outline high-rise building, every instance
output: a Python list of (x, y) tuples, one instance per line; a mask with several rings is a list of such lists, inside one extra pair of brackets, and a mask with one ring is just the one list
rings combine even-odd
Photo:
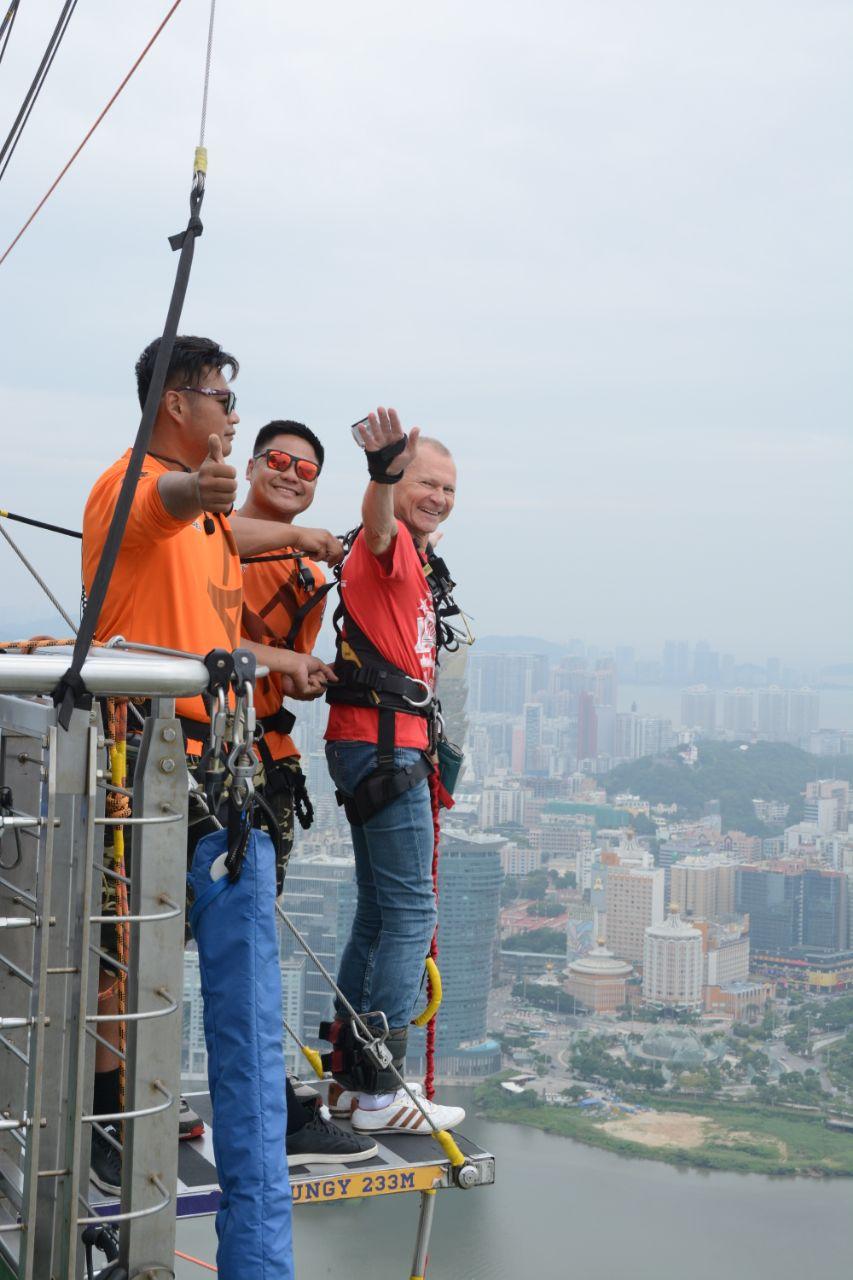
[(542, 736), (543, 714), (543, 706), (539, 703), (526, 703), (523, 708), (524, 754), (524, 771), (526, 775), (538, 774), (544, 772), (543, 765), (544, 756)]
[(848, 946), (847, 882), (843, 872), (809, 868), (804, 869), (802, 863), (793, 862), (761, 866), (739, 866), (736, 872), (736, 911), (749, 914), (752, 949), (754, 953), (784, 955), (805, 948), (817, 951), (840, 951)]
[(671, 865), (669, 896), (671, 901), (678, 903), (682, 917), (709, 920), (716, 920), (733, 912), (735, 908), (735, 877), (736, 865), (732, 862), (697, 856), (688, 856)]
[(520, 714), (524, 703), (536, 700), (537, 696), (548, 692), (548, 658), (540, 654), (499, 654), (479, 653), (475, 651), (471, 654), (467, 672), (470, 711), (481, 713), (495, 712), (514, 715)]
[[(284, 895), (284, 909), (328, 970), (336, 975), (343, 948), (348, 937), (355, 909), (354, 863), (352, 859), (322, 855), (315, 857), (292, 857), (289, 863)], [(303, 1026), (309, 1041), (316, 1037), (319, 1022), (330, 1018), (332, 1011), (332, 996), (327, 983), (309, 961), (305, 971)], [(282, 959), (288, 961), (303, 954), (289, 930), (282, 930)]]
[(691, 922), (703, 935), (704, 967), (704, 981), (706, 986), (719, 987), (746, 981), (749, 975), (750, 945), (748, 923), (745, 917), (731, 917), (724, 923), (697, 920)]
[[(487, 1038), (487, 1004), (492, 980), (494, 948), (498, 923), (502, 880), (501, 849), (505, 842), (499, 837), (447, 828), (442, 835), (439, 862), (438, 946), (443, 995), (436, 1028), (438, 1069), (456, 1075), (483, 1075), (484, 1056), (500, 1059), (499, 1048), (483, 1046)], [(410, 1034), (410, 1053), (413, 1057), (422, 1051), (423, 1035), (413, 1028)]]
[(610, 658), (597, 661), (594, 673), (594, 696), (596, 707), (610, 707), (615, 711), (618, 704), (618, 680), (616, 666)]
[(703, 684), (692, 687), (684, 691), (682, 695), (682, 723), (683, 727), (707, 734), (711, 734), (715, 731), (716, 719), (716, 694)]
[(183, 1027), (181, 1045), (181, 1074), (183, 1082), (206, 1087), (207, 1075), (207, 1055), (203, 1019), (203, 1007), (198, 953), (194, 941), (186, 946), (183, 959), (184, 980), (183, 995)]
[(826, 951), (841, 951), (849, 946), (848, 930), (847, 880), (844, 873), (810, 868), (803, 872), (804, 887), (803, 900), (803, 946)]
[(664, 922), (647, 928), (644, 935), (643, 1000), (654, 1005), (691, 1010), (701, 1008), (703, 997), (703, 939), (701, 931), (682, 920), (674, 909)]
[(481, 794), (479, 808), (479, 825), (482, 830), (491, 831), (498, 827), (509, 825), (520, 826), (524, 825), (525, 805), (525, 791), (519, 787), (499, 786), (491, 786), (487, 785)]
[(795, 741), (808, 738), (811, 733), (819, 728), (820, 720), (820, 697), (818, 692), (810, 689), (790, 690), (788, 697), (788, 734)]
[(787, 736), (788, 729), (788, 691), (775, 686), (771, 686), (765, 689), (759, 689), (757, 697), (757, 728), (759, 733), (773, 739), (781, 739)]
[(719, 654), (710, 648), (707, 642), (699, 641), (694, 649), (693, 678), (697, 683), (713, 686), (719, 682)]
[(846, 833), (849, 825), (849, 782), (842, 780), (823, 779), (806, 783), (804, 814), (804, 821), (814, 823), (822, 834), (830, 835), (836, 832)]
[(667, 641), (664, 647), (662, 661), (662, 677), (665, 684), (684, 684), (689, 677), (690, 663), (689, 643), (685, 641)]
[(282, 991), (282, 1011), (285, 1024), (293, 1033), (293, 1037), (285, 1027), (284, 1048), (286, 1069), (291, 1074), (297, 1074), (304, 1060), (294, 1036), (303, 1041), (306, 1039), (304, 1023), (307, 958), (303, 955), (295, 955), (281, 961)]
[(578, 708), (578, 733), (577, 756), (579, 761), (595, 759), (598, 753), (597, 728), (597, 718), (593, 695), (588, 692), (583, 692), (579, 695)]
[(664, 921), (665, 872), (662, 868), (648, 869), (632, 866), (609, 866), (605, 889), (606, 900), (607, 946), (618, 958), (638, 964), (643, 962), (646, 928)]
[(723, 729), (727, 732), (737, 736), (749, 737), (753, 728), (753, 696), (751, 691), (743, 689), (737, 689), (723, 693)]

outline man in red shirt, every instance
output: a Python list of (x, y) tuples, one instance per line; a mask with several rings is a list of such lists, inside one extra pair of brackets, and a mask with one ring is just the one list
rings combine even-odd
[[(361, 527), (341, 571), (342, 629), (335, 668), (341, 682), (326, 694), (331, 705), (326, 739), (328, 765), (351, 824), (358, 891), (356, 913), (337, 977), (341, 990), (359, 1015), (384, 1014), (389, 1030), (386, 1042), (398, 1071), (404, 1070), (407, 1036), (436, 922), (432, 869), (434, 834), (428, 775), (431, 771), (428, 709), (433, 700), (436, 663), (436, 620), (432, 589), (426, 575), (428, 543), (451, 512), (455, 500), (456, 468), (449, 450), (437, 440), (420, 438), (416, 427), (406, 437), (395, 411), (380, 409), (359, 426), (371, 477), (364, 496)], [(352, 1128), (365, 1133), (401, 1131), (429, 1134), (430, 1127), (388, 1069), (372, 1068), (354, 1046), (345, 1008), (339, 1004), (330, 1036), (344, 1065), (337, 1078), (352, 1094)], [(436, 1128), (451, 1128), (465, 1118), (463, 1109), (422, 1100)]]
[[(255, 642), (310, 655), (322, 623), (326, 593), (324, 573), (312, 559), (294, 552), (293, 543), (279, 547), (264, 556), (244, 559), (242, 631)], [(313, 431), (303, 424), (285, 419), (268, 422), (257, 434), (246, 473), (250, 488), (238, 516), (260, 521), (284, 522), (288, 527), (312, 504), (324, 459), (324, 447)], [(265, 732), (258, 746), (265, 771), (261, 790), (277, 821), (280, 835), (278, 882), (281, 892), (294, 837), (294, 807), (306, 827), (313, 816), (297, 751), (290, 734), (293, 717), (282, 705), (285, 690), (281, 677), (274, 672), (258, 681), (254, 703)], [(319, 1102), (304, 1104), (288, 1080), (286, 1149), (289, 1167), (298, 1164), (346, 1163), (371, 1158), (379, 1150), (373, 1140), (348, 1132), (327, 1119)]]

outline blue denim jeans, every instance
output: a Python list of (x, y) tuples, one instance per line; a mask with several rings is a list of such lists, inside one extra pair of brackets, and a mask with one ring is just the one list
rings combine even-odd
[[(433, 825), (428, 781), (424, 779), (360, 827), (351, 827), (356, 869), (357, 906), (350, 936), (342, 955), (337, 984), (358, 1013), (384, 1011), (390, 1029), (407, 1027), (413, 1014), (436, 921), (436, 907), (432, 881)], [(345, 795), (352, 795), (359, 782), (377, 767), (377, 745), (363, 742), (335, 741), (326, 744), (327, 765), (336, 787)], [(395, 766), (413, 765), (422, 754), (413, 748), (395, 749)]]

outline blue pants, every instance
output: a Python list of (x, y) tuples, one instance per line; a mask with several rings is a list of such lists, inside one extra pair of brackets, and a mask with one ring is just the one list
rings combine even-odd
[[(436, 909), (432, 877), (434, 834), (428, 782), (426, 778), (363, 825), (351, 828), (356, 867), (357, 903), (351, 934), (343, 953), (337, 983), (357, 1012), (384, 1011), (390, 1028), (407, 1028), (416, 1007), (427, 955), (436, 924)], [(377, 745), (363, 742), (334, 741), (326, 744), (327, 763), (335, 786), (350, 797), (360, 781), (377, 767)], [(415, 764), (422, 754), (413, 748), (395, 749), (395, 767)], [(340, 1005), (336, 1012), (346, 1016)]]

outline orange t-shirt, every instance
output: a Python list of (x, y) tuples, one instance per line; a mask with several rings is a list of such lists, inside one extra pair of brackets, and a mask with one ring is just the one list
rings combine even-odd
[[(264, 552), (262, 558), (243, 566), (243, 594), (242, 633), (258, 643), (279, 647), (288, 635), (296, 613), (325, 582), (324, 574), (317, 564), (306, 558), (283, 560), (265, 559), (290, 552), (293, 548), (282, 548), (277, 551)], [(282, 676), (277, 672), (258, 680), (254, 698), (258, 717), (274, 714), (281, 708), (284, 696)], [(324, 598), (305, 615), (292, 647), (299, 653), (311, 653), (321, 626), (325, 604)], [(299, 756), (291, 736), (274, 731), (266, 731), (264, 738), (273, 759)], [(298, 581), (299, 563), (314, 578), (314, 590), (309, 590)]]
[[(184, 650), (202, 655), (217, 647), (232, 650), (239, 645), (242, 584), (238, 551), (227, 519), (219, 514), (213, 518), (214, 532), (206, 534), (202, 516), (188, 523), (169, 514), (161, 499), (157, 482), (170, 469), (151, 455), (146, 455), (121, 545), (96, 630), (96, 638), (104, 641), (121, 634), (126, 640)], [(83, 575), (86, 592), (90, 591), (131, 451), (126, 453), (98, 478), (89, 496), (83, 518)], [(196, 720), (209, 720), (201, 696), (176, 700), (177, 714)]]
[[(387, 553), (378, 557), (370, 553), (362, 532), (358, 534), (342, 566), (341, 591), (347, 611), (364, 634), (384, 657), (411, 677), (424, 683), (429, 691), (434, 690), (436, 669), (436, 628), (433, 600), (423, 569), (423, 563), (409, 531), (397, 520), (398, 531)], [(332, 702), (325, 739), (376, 743), (378, 735), (378, 712), (370, 708)], [(426, 749), (428, 738), (425, 718), (398, 711), (395, 715), (395, 746)]]

